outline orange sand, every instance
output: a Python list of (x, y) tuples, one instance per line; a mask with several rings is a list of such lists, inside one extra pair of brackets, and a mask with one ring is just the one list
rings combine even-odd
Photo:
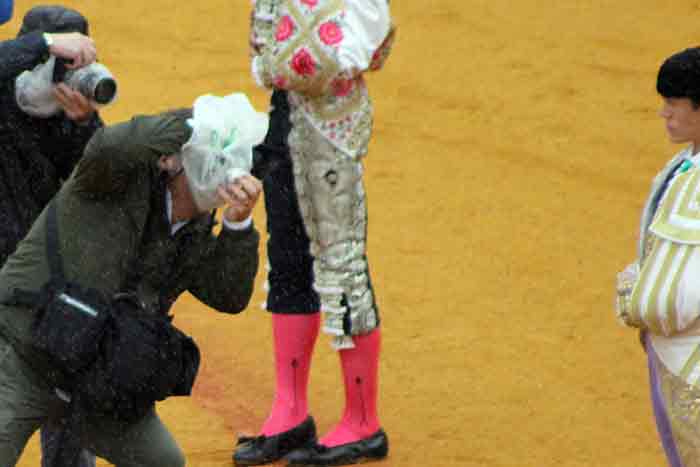
[[(633, 258), (639, 212), (653, 173), (678, 149), (668, 144), (656, 113), (655, 75), (660, 62), (671, 53), (698, 42), (697, 1), (567, 0), (559, 2), (494, 0), (402, 0), (391, 3), (399, 28), (398, 43), (385, 71), (368, 78), (376, 106), (376, 130), (367, 164), (370, 217), (369, 253), (384, 324), (384, 348), (381, 366), (381, 415), (392, 442), (391, 455), (381, 466), (492, 467), (648, 467), (664, 465), (650, 410), (644, 360), (634, 333), (615, 324), (612, 306), (614, 274)], [(66, 0), (90, 16), (100, 59), (114, 71), (121, 87), (120, 101), (102, 113), (108, 122), (191, 103), (198, 94), (245, 91), (261, 109), (266, 107), (267, 95), (255, 87), (248, 73), (247, 44), (248, 0), (208, 0), (203, 2)], [(239, 316), (220, 316), (185, 296), (177, 305), (177, 323), (196, 338), (203, 350), (203, 366), (194, 398), (170, 400), (159, 408), (194, 467), (228, 467), (236, 431), (255, 431), (265, 418), (272, 398), (273, 381), (269, 317), (257, 307), (264, 299), (261, 273), (251, 309)], [(312, 411), (323, 432), (333, 425), (343, 408), (338, 361), (324, 336), (317, 347), (310, 395)], [(39, 465), (35, 438), (19, 463), (23, 467)], [(0, 38), (15, 35), (19, 21), (0, 27)], [(20, 0), (16, 9), (20, 16), (37, 1)], [(263, 205), (256, 212), (256, 224), (264, 230)]]

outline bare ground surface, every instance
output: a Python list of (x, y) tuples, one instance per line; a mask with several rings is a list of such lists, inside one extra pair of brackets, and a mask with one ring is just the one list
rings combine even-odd
[[(555, 467), (650, 467), (664, 464), (651, 416), (643, 354), (633, 333), (618, 326), (612, 316), (613, 275), (634, 255), (639, 212), (653, 173), (678, 149), (668, 144), (656, 113), (655, 74), (663, 58), (697, 42), (697, 1), (567, 0), (560, 2), (493, 0), (404, 0), (391, 3), (399, 28), (398, 44), (385, 70), (368, 78), (376, 106), (375, 136), (367, 162), (370, 221), (369, 256), (384, 322), (384, 348), (381, 366), (381, 411), (383, 425), (391, 437), (391, 455), (381, 466)], [(64, 2), (88, 14), (101, 59), (120, 80), (120, 101), (102, 113), (108, 123), (191, 103), (198, 94), (245, 91), (262, 110), (268, 98), (249, 78), (246, 46), (248, 0), (208, 0), (203, 2), (70, 0)], [(203, 351), (203, 366), (193, 398), (170, 400), (159, 408), (194, 467), (228, 467), (236, 432), (256, 430), (264, 420), (272, 398), (273, 380), (269, 316), (257, 307), (264, 300), (262, 271), (251, 309), (239, 316), (218, 315), (185, 296), (178, 302), (176, 323), (196, 337)], [(343, 407), (338, 360), (324, 337), (317, 346), (310, 391), (312, 410), (322, 432), (333, 426)], [(35, 438), (19, 462), (22, 467), (39, 465)], [(11, 37), (19, 26), (17, 20), (0, 28), (0, 37)], [(264, 230), (264, 205), (256, 211), (256, 224)], [(38, 1), (18, 1), (19, 16)]]

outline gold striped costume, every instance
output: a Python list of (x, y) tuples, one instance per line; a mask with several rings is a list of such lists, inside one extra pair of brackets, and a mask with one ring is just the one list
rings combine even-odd
[(641, 329), (644, 333), (649, 362), (652, 399), (659, 433), (671, 466), (700, 467), (700, 204), (700, 169), (689, 147), (675, 156), (656, 177), (642, 217), (638, 260), (618, 278), (618, 318), (627, 325)]

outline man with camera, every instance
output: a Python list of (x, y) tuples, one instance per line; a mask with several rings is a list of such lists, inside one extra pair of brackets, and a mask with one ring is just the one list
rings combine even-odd
[[(72, 283), (108, 299), (128, 295), (137, 306), (128, 314), (111, 313), (108, 322), (119, 327), (122, 316), (167, 317), (172, 304), (184, 290), (217, 311), (236, 314), (245, 308), (251, 296), (258, 265), (259, 234), (252, 224), (251, 213), (261, 193), (261, 182), (249, 174), (253, 146), (262, 140), (267, 129), (267, 116), (253, 111), (246, 98), (238, 96), (238, 108), (212, 95), (196, 100), (194, 108), (143, 116), (98, 130), (72, 174), (0, 271), (0, 432), (0, 466), (14, 466), (29, 437), (56, 411), (67, 410), (64, 418), (80, 422), (69, 424), (69, 439), (119, 467), (179, 467), (185, 464), (183, 453), (156, 414), (154, 402), (168, 396), (187, 394), (194, 378), (190, 367), (190, 384), (176, 391), (165, 385), (161, 396), (131, 410), (119, 409), (122, 383), (143, 374), (150, 378), (162, 369), (147, 361), (140, 334), (123, 333), (101, 334), (97, 354), (90, 354), (79, 371), (66, 363), (75, 349), (91, 346), (91, 341), (58, 338), (62, 330), (82, 335), (87, 326), (71, 324), (89, 320), (84, 312), (101, 317), (109, 307), (92, 306), (91, 301), (69, 291), (53, 295), (55, 283)], [(223, 206), (221, 230), (217, 237), (212, 234), (216, 209)], [(174, 363), (170, 353), (159, 350), (160, 341), (153, 341), (156, 356), (165, 356), (164, 366)], [(115, 390), (113, 397), (94, 397), (98, 387)], [(65, 445), (56, 465), (70, 465)], [(114, 367), (123, 369), (117, 378), (104, 378)], [(57, 298), (64, 313), (52, 318)], [(65, 349), (67, 353), (51, 354), (55, 344)], [(145, 384), (145, 390), (161, 384), (157, 377), (154, 384)], [(235, 159), (243, 159), (248, 163), (236, 166)], [(62, 410), (62, 399), (72, 401)], [(105, 380), (114, 383), (114, 387), (105, 387)]]
[[(93, 63), (96, 57), (96, 48), (93, 40), (88, 36), (88, 23), (85, 17), (76, 11), (57, 6), (40, 6), (32, 9), (24, 16), (22, 26), (16, 39), (0, 42), (0, 266), (14, 251), (19, 241), (25, 236), (35, 219), (73, 169), (90, 137), (103, 125), (94, 103), (62, 82), (46, 89), (57, 108), (54, 115), (32, 115), (18, 104), (17, 83), (21, 75), (26, 75), (53, 56), (62, 59), (68, 68), (75, 70)], [(42, 430), (43, 463), (48, 466), (53, 459), (61, 433), (55, 428), (47, 427)], [(2, 1), (0, 16), (9, 19), (14, 3), (10, 1)], [(77, 465), (84, 467), (94, 466), (94, 457), (85, 452)]]
[(88, 22), (80, 13), (61, 7), (35, 7), (27, 13), (17, 38), (0, 43), (0, 265), (13, 252), (45, 205), (58, 191), (62, 180), (66, 179), (81, 156), (87, 142), (97, 129), (103, 126), (95, 105), (82, 95), (61, 82), (52, 88), (52, 93), (61, 110), (56, 115), (41, 117), (28, 114), (17, 104), (16, 83), (19, 76), (44, 62), (52, 55), (66, 59), (68, 68), (79, 68), (94, 62), (96, 55), (95, 43), (87, 36)]

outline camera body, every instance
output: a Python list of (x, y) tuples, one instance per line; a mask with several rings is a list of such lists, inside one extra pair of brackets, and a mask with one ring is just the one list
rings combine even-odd
[(76, 69), (70, 69), (66, 67), (66, 61), (57, 57), (54, 69), (53, 78), (53, 83), (63, 82), (71, 88), (80, 93), (90, 100), (102, 105), (110, 104), (116, 97), (117, 93), (117, 83), (112, 74), (107, 67), (100, 63), (95, 62), (87, 66)]
[(55, 84), (62, 83), (99, 105), (106, 105), (111, 103), (115, 100), (117, 92), (117, 83), (109, 70), (102, 64), (94, 63), (78, 69), (68, 69), (65, 61), (54, 56), (50, 56), (47, 61), (39, 64), (33, 69), (22, 72), (15, 80), (15, 100), (20, 109), (29, 115), (39, 118), (48, 118), (61, 112), (61, 107), (54, 95)]

